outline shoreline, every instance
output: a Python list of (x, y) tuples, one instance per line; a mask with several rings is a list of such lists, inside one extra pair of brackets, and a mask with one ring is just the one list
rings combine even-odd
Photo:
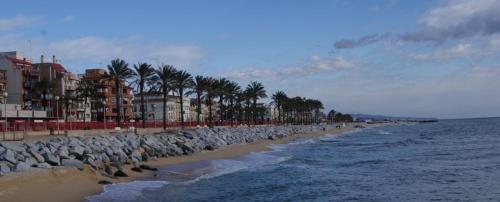
[[(145, 170), (141, 173), (131, 171), (132, 165), (125, 165), (124, 168), (129, 177), (113, 178), (104, 175), (99, 172), (94, 170), (87, 166), (81, 171), (75, 168), (57, 167), (50, 169), (38, 169), (34, 168), (28, 172), (18, 173), (13, 173), (6, 176), (0, 177), (0, 201), (84, 201), (85, 197), (102, 193), (104, 185), (98, 184), (99, 181), (103, 180), (115, 183), (131, 182), (140, 178), (150, 178), (154, 176), (155, 172)], [(209, 160), (230, 158), (245, 155), (254, 152), (267, 151), (271, 150), (270, 145), (279, 144), (285, 144), (299, 139), (319, 137), (328, 134), (337, 135), (354, 130), (353, 124), (349, 124), (345, 127), (340, 129), (334, 129), (316, 132), (296, 134), (275, 140), (262, 140), (246, 144), (238, 144), (228, 145), (213, 151), (203, 151), (195, 154), (161, 158), (144, 163), (155, 168), (171, 165)]]

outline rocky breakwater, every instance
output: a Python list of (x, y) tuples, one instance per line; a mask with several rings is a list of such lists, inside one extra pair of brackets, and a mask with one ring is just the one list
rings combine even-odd
[(54, 166), (76, 167), (82, 170), (86, 164), (109, 175), (121, 176), (126, 175), (122, 170), (124, 164), (131, 164), (136, 171), (142, 169), (154, 169), (140, 163), (156, 158), (191, 154), (206, 150), (213, 150), (226, 145), (249, 143), (264, 139), (276, 139), (295, 134), (319, 131), (328, 129), (332, 126), (261, 126), (259, 127), (215, 128), (200, 128), (174, 131), (156, 134), (138, 135), (126, 133), (121, 134), (85, 137), (60, 137), (48, 140), (19, 144), (4, 142), (0, 143), (0, 175), (4, 175), (10, 172), (17, 172), (26, 171), (33, 167), (48, 169)]

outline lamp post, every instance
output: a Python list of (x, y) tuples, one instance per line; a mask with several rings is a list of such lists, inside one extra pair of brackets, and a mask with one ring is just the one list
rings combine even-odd
[(107, 122), (106, 117), (106, 101), (104, 101), (102, 102), (104, 110), (103, 111), (103, 117), (104, 125), (104, 129), (106, 129), (106, 120)]
[[(4, 92), (3, 94), (4, 98), (4, 115), (5, 121), (4, 128), (4, 132), (7, 132), (7, 113), (6, 106), (7, 102), (8, 92)], [(4, 138), (5, 140), (5, 137)]]
[(57, 129), (57, 135), (59, 135), (59, 129), (60, 131), (59, 122), (59, 116), (58, 109), (59, 101), (58, 103), (59, 99), (59, 96), (55, 96), (56, 104), (56, 113), (57, 121), (56, 119), (57, 123), (56, 121)]

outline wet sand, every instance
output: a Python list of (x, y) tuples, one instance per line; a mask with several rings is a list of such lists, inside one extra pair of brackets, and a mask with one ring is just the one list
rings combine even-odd
[[(97, 194), (102, 191), (102, 185), (98, 184), (99, 181), (104, 180), (115, 183), (131, 181), (138, 178), (150, 177), (154, 175), (154, 172), (145, 170), (141, 173), (135, 172), (130, 170), (130, 165), (126, 165), (124, 170), (130, 176), (123, 178), (113, 178), (105, 175), (92, 169), (88, 166), (82, 171), (75, 168), (69, 168), (57, 167), (50, 169), (39, 169), (33, 168), (30, 172), (14, 173), (0, 177), (0, 201), (84, 201), (84, 197)], [(338, 134), (352, 130), (353, 126), (349, 125), (345, 128), (302, 134), (297, 134), (276, 140), (264, 140), (253, 143), (243, 144), (229, 145), (214, 151), (205, 151), (187, 156), (182, 156), (163, 158), (154, 161), (150, 161), (143, 163), (153, 167), (159, 167), (176, 164), (197, 162), (207, 160), (229, 158), (244, 155), (252, 152), (265, 151), (270, 150), (269, 145), (274, 144), (284, 144), (299, 139), (316, 137), (328, 134)]]

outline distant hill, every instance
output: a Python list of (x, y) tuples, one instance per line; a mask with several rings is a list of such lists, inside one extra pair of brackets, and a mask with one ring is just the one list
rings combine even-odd
[(382, 120), (397, 121), (430, 121), (437, 120), (436, 118), (416, 117), (399, 117), (391, 116), (379, 115), (359, 114), (351, 114), (351, 115), (354, 119), (361, 120), (371, 120), (378, 121)]

